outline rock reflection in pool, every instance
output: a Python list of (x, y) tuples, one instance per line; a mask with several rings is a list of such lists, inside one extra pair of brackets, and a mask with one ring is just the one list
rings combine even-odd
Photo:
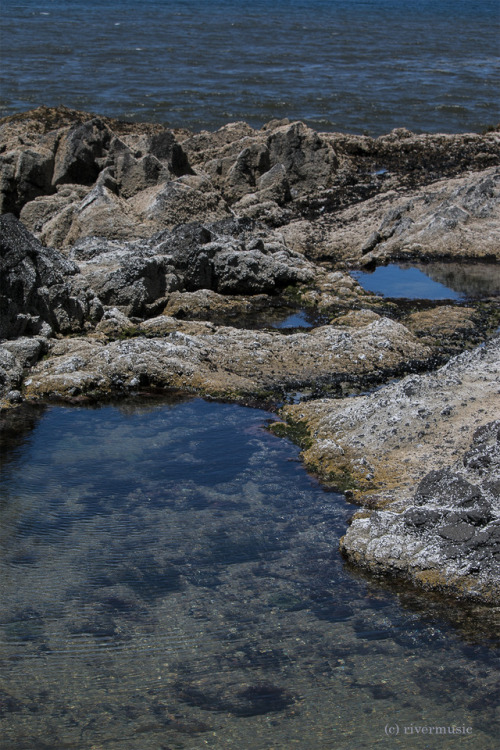
[[(2, 748), (160, 748), (289, 748), (386, 747), (385, 725), (417, 723), (472, 725), (475, 747), (494, 748), (491, 645), (476, 638), (466, 643), (441, 617), (445, 610), (415, 594), (405, 597), (345, 571), (336, 548), (352, 511), (341, 495), (323, 490), (296, 460), (299, 449), (262, 429), (270, 414), (237, 406), (187, 398), (167, 402), (129, 403), (98, 408), (51, 407), (27, 415), (26, 437), (4, 446), (1, 505), (1, 641), (4, 658), (0, 681), (0, 712), (3, 723)], [(415, 748), (426, 747), (427, 738), (411, 737)]]
[(465, 296), (463, 292), (459, 292), (433, 279), (425, 272), (419, 268), (401, 265), (390, 264), (386, 266), (377, 267), (373, 272), (352, 271), (352, 275), (364, 289), (388, 297), (397, 298), (441, 300), (445, 299), (454, 300), (462, 300)]

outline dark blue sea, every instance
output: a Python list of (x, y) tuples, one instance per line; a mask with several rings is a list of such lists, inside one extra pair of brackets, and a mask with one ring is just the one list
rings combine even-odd
[(401, 125), (417, 132), (479, 132), (499, 121), (500, 3), (496, 0), (324, 0), (143, 0), (137, 3), (130, 0), (1, 0), (1, 56), (0, 115), (5, 115), (42, 105), (64, 105), (126, 119), (154, 121), (194, 130), (215, 129), (229, 121), (244, 120), (257, 128), (275, 116), (301, 119), (320, 131), (352, 132), (379, 135)]

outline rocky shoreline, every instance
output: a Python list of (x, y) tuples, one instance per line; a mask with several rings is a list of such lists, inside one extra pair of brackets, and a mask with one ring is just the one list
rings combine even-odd
[[(244, 123), (231, 123), (215, 133), (165, 130), (161, 125), (124, 123), (62, 108), (44, 108), (0, 120), (0, 400), (2, 409), (11, 409), (23, 401), (100, 399), (154, 389), (184, 389), (212, 397), (285, 406), (274, 429), (303, 442), (305, 464), (362, 504), (340, 545), (348, 560), (376, 574), (389, 574), (457, 597), (497, 605), (500, 601), (500, 349), (498, 296), (485, 295), (458, 304), (388, 299), (366, 292), (348, 272), (401, 260), (440, 264), (435, 273), (444, 275), (449, 261), (477, 263), (478, 274), (498, 275), (500, 255), (500, 132), (458, 135), (416, 135), (400, 129), (378, 139), (312, 131), (303, 124), (274, 120), (257, 132)], [(305, 310), (314, 324), (309, 328), (275, 329), (271, 317)]]
[(500, 410), (500, 340), (498, 336), (485, 345), (453, 358), (443, 367), (426, 375), (409, 376), (364, 397), (336, 400), (324, 399), (284, 408), (284, 416), (310, 438), (310, 445), (304, 452), (305, 463), (336, 485), (344, 484), (350, 496), (366, 507), (354, 515), (352, 522), (341, 542), (341, 550), (349, 560), (370, 570), (398, 575), (425, 587), (436, 587), (451, 594), (496, 603), (500, 595), (498, 556), (500, 541), (500, 420), (490, 421)]

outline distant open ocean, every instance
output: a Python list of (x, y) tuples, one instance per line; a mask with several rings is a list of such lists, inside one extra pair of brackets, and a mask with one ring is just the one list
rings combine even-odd
[(378, 135), (400, 126), (419, 132), (478, 132), (499, 121), (500, 59), (500, 0), (211, 0), (0, 0), (1, 20), (0, 112), (1, 116), (39, 106), (60, 104), (124, 119), (154, 121), (194, 130), (215, 129), (229, 121), (244, 120), (257, 128), (273, 117), (301, 119), (319, 131), (338, 131)]

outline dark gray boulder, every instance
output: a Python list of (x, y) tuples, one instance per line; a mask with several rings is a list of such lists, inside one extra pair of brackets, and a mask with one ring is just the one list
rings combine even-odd
[(94, 280), (93, 285), (101, 300), (105, 305), (116, 306), (123, 309), (127, 316), (142, 317), (160, 312), (166, 303), (166, 292), (175, 289), (176, 285), (167, 285), (168, 264), (161, 256), (155, 257), (134, 257), (133, 255), (125, 259), (121, 267), (105, 276), (101, 285)]
[(70, 129), (68, 133), (62, 138), (56, 151), (53, 179), (53, 185), (65, 184), (69, 183), (76, 184), (92, 185), (97, 179), (99, 173), (104, 165), (99, 163), (99, 159), (106, 157), (112, 137), (111, 131), (101, 119), (95, 118)]
[(102, 307), (92, 291), (77, 281), (79, 270), (77, 265), (54, 249), (44, 247), (11, 213), (0, 217), (0, 338), (13, 338), (23, 335), (43, 334), (48, 335), (51, 331), (65, 333), (82, 330), (87, 322), (96, 323), (102, 315)]
[(289, 285), (310, 280), (313, 275), (312, 265), (300, 255), (291, 251), (281, 242), (266, 243), (259, 235), (258, 226), (247, 220), (229, 219), (204, 226), (198, 223), (191, 224), (176, 228), (170, 233), (161, 233), (152, 240), (157, 252), (168, 253), (185, 290), (189, 292), (206, 289), (225, 294), (243, 294), (274, 293)]
[(462, 465), (429, 472), (420, 483), (414, 496), (412, 506), (401, 515), (408, 530), (419, 535), (431, 545), (434, 539), (438, 539), (443, 559), (467, 558), (470, 566), (479, 565), (479, 560), (490, 566), (500, 563), (500, 549), (498, 536), (499, 526), (500, 497), (497, 485), (500, 475), (500, 422), (496, 421), (483, 426), (475, 432), (471, 446), (464, 456)]
[(40, 196), (51, 194), (56, 191), (52, 185), (52, 179), (54, 167), (54, 156), (51, 150), (41, 147), (37, 149), (32, 148), (18, 149), (0, 155), (0, 213), (12, 212), (17, 214), (25, 204)]
[(436, 502), (440, 501), (450, 503), (458, 507), (469, 507), (481, 502), (481, 493), (478, 487), (472, 484), (462, 477), (454, 474), (451, 469), (432, 470), (419, 484), (414, 499), (415, 505), (423, 505), (429, 502)]
[(264, 245), (264, 252), (258, 249), (232, 247), (225, 245), (215, 255), (213, 264), (216, 289), (219, 293), (230, 294), (242, 294), (273, 293), (289, 285), (310, 280), (312, 275), (306, 265), (299, 256), (296, 256), (283, 246), (275, 252), (267, 251)]
[(149, 317), (162, 311), (167, 303), (168, 294), (175, 291), (193, 292), (202, 289), (229, 294), (272, 294), (289, 285), (311, 280), (314, 274), (313, 266), (299, 254), (292, 251), (281, 241), (265, 242), (265, 233), (259, 238), (259, 228), (251, 222), (230, 219), (206, 225), (193, 223), (160, 232), (149, 239), (129, 242), (111, 241), (94, 237), (81, 240), (70, 249), (70, 257), (78, 262), (81, 276), (96, 293), (104, 305), (117, 307), (128, 317)]

